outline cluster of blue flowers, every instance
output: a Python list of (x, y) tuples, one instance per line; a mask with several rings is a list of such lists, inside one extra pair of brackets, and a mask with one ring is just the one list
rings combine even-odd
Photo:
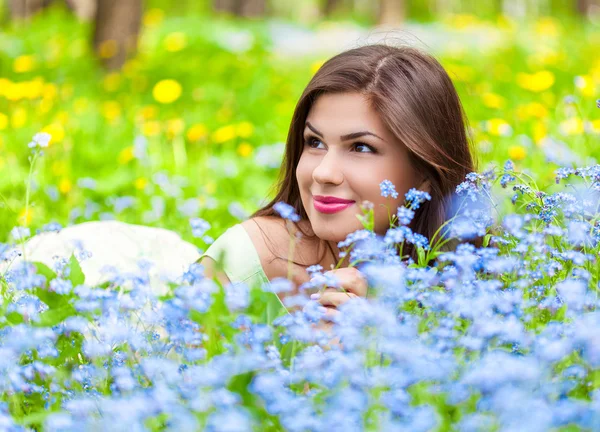
[[(565, 429), (600, 430), (600, 388), (595, 379), (599, 365), (600, 301), (598, 297), (600, 230), (596, 195), (567, 190), (550, 194), (519, 183), (515, 175), (513, 189), (520, 194), (519, 212), (504, 214), (495, 222), (489, 214), (500, 205), (468, 207), (447, 232), (459, 239), (474, 230), (476, 235), (490, 234), (483, 248), (466, 243), (444, 249), (407, 227), (428, 194), (411, 189), (405, 196), (409, 205), (398, 210), (399, 227), (390, 228), (383, 238), (366, 229), (355, 231), (338, 244), (369, 280), (368, 298), (352, 298), (338, 307), (339, 314), (330, 316), (304, 293), (309, 287), (338, 286), (340, 281), (317, 264), (307, 269), (313, 279), (296, 293), (293, 282), (281, 278), (262, 288), (233, 283), (223, 287), (204, 277), (202, 265), (193, 263), (166, 295), (156, 293), (150, 281), (148, 265), (141, 262), (137, 271), (124, 274), (115, 271), (104, 286), (88, 286), (76, 257), (59, 259), (53, 269), (28, 262), (15, 263), (7, 245), (1, 244), (0, 299), (0, 426), (9, 431), (29, 430), (23, 424), (50, 431), (130, 429), (219, 430), (253, 430), (275, 428), (296, 431), (336, 429), (360, 430), (366, 423), (374, 430), (428, 431), (434, 429), (543, 431)], [(471, 173), (456, 192), (480, 201), (492, 198), (493, 175)], [(435, 255), (435, 262), (418, 264), (399, 256), (398, 246), (407, 241)], [(592, 192), (600, 166), (558, 171), (560, 178), (577, 177)], [(203, 236), (211, 224), (200, 219), (190, 220), (195, 235)], [(298, 218), (292, 207), (280, 202), (275, 210), (289, 220)], [(321, 320), (331, 321), (331, 333), (314, 325)], [(498, 176), (517, 174), (509, 163)], [(276, 293), (290, 294), (282, 301), (289, 311), (281, 308)], [(17, 228), (11, 239), (28, 234)]]

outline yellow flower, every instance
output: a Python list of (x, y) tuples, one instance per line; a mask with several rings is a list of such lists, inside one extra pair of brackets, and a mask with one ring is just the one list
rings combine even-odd
[(107, 101), (103, 103), (102, 109), (102, 113), (105, 118), (111, 122), (120, 117), (121, 113), (121, 107), (119, 103), (115, 101)]
[(145, 122), (142, 126), (142, 132), (144, 136), (150, 137), (159, 135), (161, 131), (161, 126), (159, 122), (157, 121), (148, 121), (150, 122)]
[(183, 132), (185, 125), (185, 124), (183, 120), (179, 118), (174, 118), (176, 119), (171, 119), (167, 121), (167, 134), (169, 138), (172, 138), (179, 135)]
[(508, 149), (508, 155), (511, 160), (522, 160), (526, 157), (527, 153), (525, 148), (523, 146), (517, 145), (513, 145), (515, 146), (510, 146)]
[(181, 96), (182, 92), (182, 88), (180, 84), (175, 80), (171, 79), (160, 80), (154, 87), (153, 90), (153, 96), (156, 101), (160, 103), (166, 104), (171, 103), (175, 101)]
[(24, 209), (19, 213), (18, 219), (19, 223), (25, 226), (29, 226), (32, 220), (33, 213), (33, 209), (31, 208), (26, 209), (28, 210)]
[(542, 17), (536, 22), (535, 29), (538, 34), (542, 36), (557, 36), (559, 33), (559, 26), (557, 21), (551, 17)]
[(139, 190), (143, 190), (146, 186), (148, 184), (148, 180), (146, 178), (140, 177), (141, 178), (137, 178), (134, 182), (134, 187)]
[(244, 142), (239, 145), (237, 149), (237, 153), (242, 157), (247, 157), (251, 155), (253, 151), (253, 147), (248, 143)]
[(591, 121), (591, 125), (593, 132), (600, 134), (600, 119), (595, 120)]
[(207, 135), (208, 131), (205, 125), (200, 123), (199, 124), (195, 124), (191, 127), (188, 130), (186, 135), (187, 139), (191, 142), (195, 142), (203, 138)]
[(60, 142), (64, 139), (65, 135), (65, 131), (63, 125), (55, 122), (43, 128), (42, 131), (45, 132), (49, 133), (52, 137), (51, 144)]
[(8, 124), (8, 118), (5, 114), (1, 113), (0, 114), (0, 130), (3, 130), (7, 128)]
[(164, 10), (157, 8), (152, 8), (145, 13), (143, 17), (143, 22), (145, 26), (155, 26), (161, 23), (164, 17)]
[(133, 146), (129, 146), (124, 149), (119, 153), (118, 158), (118, 163), (122, 165), (126, 164), (132, 160), (134, 159), (134, 155), (133, 150), (134, 150)]
[(24, 88), (21, 83), (13, 82), (9, 82), (4, 91), (5, 96), (7, 100), (13, 101), (17, 101), (24, 97)]
[(541, 146), (542, 143), (544, 139), (547, 135), (547, 129), (544, 123), (540, 121), (536, 121), (538, 122), (534, 123), (533, 130), (533, 139), (536, 144), (536, 145)]
[(254, 127), (252, 123), (245, 121), (237, 124), (236, 129), (236, 133), (239, 137), (246, 138), (250, 137), (254, 131)]
[(112, 39), (110, 39), (100, 43), (97, 49), (97, 52), (100, 58), (106, 59), (114, 57), (117, 53), (119, 48), (117, 41)]
[(471, 82), (474, 78), (475, 72), (473, 68), (469, 66), (465, 66), (456, 64), (449, 64), (445, 66), (445, 68), (452, 79), (452, 80), (464, 82)]
[(213, 132), (211, 138), (216, 143), (222, 143), (230, 140), (235, 138), (236, 134), (234, 125), (228, 125), (220, 128)]
[(44, 85), (43, 93), (43, 97), (46, 99), (54, 99), (58, 94), (58, 89), (56, 85), (52, 83), (48, 83)]
[(580, 135), (584, 133), (584, 124), (581, 118), (576, 117), (572, 117), (560, 123), (559, 128), (563, 134), (569, 136), (576, 135)]
[(498, 109), (504, 107), (505, 103), (505, 99), (502, 97), (494, 93), (485, 93), (482, 98), (483, 102), (484, 105), (490, 108), (493, 108)]
[(519, 86), (527, 90), (534, 92), (540, 92), (549, 89), (554, 84), (555, 80), (554, 74), (552, 72), (544, 70), (533, 74), (519, 73), (516, 79)]
[(503, 119), (499, 118), (494, 118), (486, 121), (486, 127), (488, 132), (493, 135), (500, 136), (510, 136), (512, 133), (512, 129), (510, 125)]
[(539, 118), (544, 118), (548, 116), (548, 111), (546, 107), (542, 104), (538, 102), (533, 102), (518, 106), (516, 112), (517, 115), (520, 119), (525, 120), (532, 117)]
[(114, 72), (106, 75), (103, 81), (103, 85), (105, 90), (109, 92), (113, 92), (117, 90), (118, 90), (119, 87), (121, 82), (121, 77), (119, 73)]
[(43, 80), (44, 79), (36, 79), (32, 81), (31, 81), (29, 85), (28, 84), (28, 89), (27, 93), (29, 98), (36, 99), (42, 97), (43, 95), (44, 88), (45, 84)]
[(593, 97), (595, 94), (595, 84), (593, 78), (589, 75), (584, 75), (582, 76), (577, 76), (575, 79), (575, 85), (579, 90), (584, 97)]
[(310, 67), (310, 70), (313, 75), (316, 73), (325, 62), (327, 60), (320, 60), (313, 62)]
[(14, 129), (17, 129), (22, 127), (26, 124), (27, 118), (27, 113), (24, 108), (18, 107), (12, 112), (11, 119), (11, 124)]
[(59, 183), (58, 189), (62, 194), (66, 194), (71, 191), (72, 187), (72, 182), (67, 178), (63, 178)]
[(469, 14), (455, 14), (451, 15), (448, 21), (450, 25), (457, 29), (463, 29), (474, 25), (478, 23), (478, 19), (475, 15)]
[(16, 58), (13, 63), (13, 68), (14, 72), (19, 73), (23, 73), (28, 72), (34, 69), (36, 64), (35, 56), (31, 55), (23, 55)]
[(5, 98), (7, 89), (12, 85), (12, 82), (9, 80), (5, 78), (0, 78), (0, 96)]
[(164, 40), (163, 44), (166, 50), (170, 52), (175, 52), (180, 51), (185, 48), (187, 43), (187, 39), (185, 33), (181, 32), (174, 32), (167, 35)]
[(142, 108), (140, 112), (142, 118), (146, 120), (153, 119), (157, 116), (158, 112), (158, 110), (156, 106), (152, 105), (147, 105)]

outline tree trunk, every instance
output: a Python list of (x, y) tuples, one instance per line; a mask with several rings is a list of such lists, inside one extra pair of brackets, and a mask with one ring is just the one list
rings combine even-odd
[(88, 21), (92, 20), (95, 16), (98, 0), (66, 0), (66, 2), (69, 7), (79, 19), (84, 21)]
[(214, 0), (213, 5), (213, 9), (216, 11), (226, 12), (239, 17), (258, 17), (266, 15), (266, 0)]
[(9, 0), (9, 7), (11, 19), (16, 20), (23, 19), (27, 19), (37, 12), (41, 11), (43, 9), (51, 4), (53, 0)]
[(396, 26), (402, 24), (405, 18), (405, 4), (404, 0), (380, 0), (379, 5), (379, 10), (378, 25), (383, 25)]
[(340, 4), (340, 0), (326, 0), (324, 4), (323, 13), (324, 17), (330, 17)]
[(96, 53), (106, 68), (110, 70), (120, 69), (129, 56), (136, 52), (143, 8), (141, 0), (99, 0), (97, 7), (93, 42)]

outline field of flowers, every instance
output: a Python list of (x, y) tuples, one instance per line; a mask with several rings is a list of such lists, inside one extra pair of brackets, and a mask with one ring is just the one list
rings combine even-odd
[[(271, 314), (272, 294), (257, 287), (223, 287), (202, 277), (202, 268), (194, 264), (167, 296), (152, 295), (144, 269), (98, 287), (88, 286), (76, 257), (65, 257), (52, 268), (37, 264), (12, 267), (0, 277), (0, 425), (3, 430), (364, 430), (524, 430), (598, 430), (600, 426), (600, 315), (597, 311), (600, 274), (597, 257), (600, 237), (600, 99), (600, 27), (546, 18), (520, 25), (505, 18), (483, 23), (472, 16), (453, 16), (435, 27), (454, 35), (490, 30), (501, 37), (494, 49), (470, 49), (448, 37), (445, 44), (432, 49), (454, 79), (467, 112), (480, 167), (456, 191), (478, 207), (448, 225), (450, 235), (460, 238), (486, 234), (483, 249), (464, 244), (455, 251), (440, 253), (438, 237), (422, 248), (419, 263), (400, 262), (397, 245), (416, 240), (405, 226), (389, 232), (383, 240), (364, 229), (348, 238), (356, 244), (350, 257), (368, 277), (373, 295), (346, 302), (332, 329), (344, 345), (330, 347), (328, 335), (313, 328), (323, 313), (307, 298), (303, 312)], [(217, 20), (211, 17), (169, 17), (157, 8), (146, 11), (139, 55), (118, 72), (104, 73), (89, 52), (89, 28), (57, 9), (23, 27), (6, 28), (0, 36), (0, 261), (11, 261), (10, 245), (36, 232), (87, 221), (111, 219), (172, 229), (202, 250), (226, 228), (243, 219), (265, 201), (278, 170), (294, 103), (325, 57), (275, 55), (265, 23)], [(211, 227), (198, 234), (190, 221), (207, 220)], [(314, 268), (315, 287), (326, 277)], [(284, 280), (270, 289), (288, 290)], [(110, 44), (99, 55), (111, 56)], [(436, 266), (424, 265), (435, 256)], [(408, 208), (419, 202), (407, 199)]]

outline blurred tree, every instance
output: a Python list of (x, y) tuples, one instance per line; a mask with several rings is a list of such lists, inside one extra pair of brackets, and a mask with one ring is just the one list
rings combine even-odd
[(214, 0), (213, 7), (215, 11), (227, 12), (240, 17), (253, 17), (264, 16), (266, 13), (266, 0)]
[(575, 0), (575, 8), (576, 12), (582, 16), (587, 16), (590, 14), (594, 7), (599, 8), (600, 6), (600, 0)]
[(9, 7), (11, 19), (26, 19), (34, 14), (39, 11), (50, 5), (54, 0), (9, 0)]
[(340, 0), (327, 0), (324, 2), (323, 9), (323, 15), (326, 17), (330, 17), (339, 5), (340, 4)]
[(388, 25), (392, 26), (401, 24), (405, 18), (405, 0), (380, 0), (379, 2), (378, 25)]
[(69, 7), (77, 16), (79, 18), (85, 21), (92, 20), (95, 16), (98, 0), (66, 0), (66, 2)]
[(142, 0), (98, 0), (93, 41), (94, 48), (99, 58), (107, 69), (111, 70), (120, 69), (129, 56), (136, 53), (143, 9)]

